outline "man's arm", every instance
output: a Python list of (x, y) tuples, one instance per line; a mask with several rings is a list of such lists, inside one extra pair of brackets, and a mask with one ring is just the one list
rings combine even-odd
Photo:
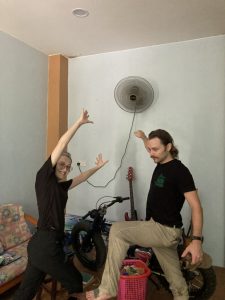
[(85, 181), (97, 171), (105, 165), (108, 161), (107, 159), (106, 161), (102, 159), (102, 154), (99, 154), (96, 159), (96, 163), (95, 161), (96, 166), (88, 170), (73, 178), (72, 184), (71, 185), (69, 189), (71, 189), (83, 182)]
[(51, 158), (52, 166), (55, 166), (58, 160), (66, 147), (71, 139), (74, 135), (78, 129), (81, 125), (94, 122), (88, 120), (89, 116), (87, 110), (83, 110), (83, 111), (77, 121), (68, 129), (66, 133), (65, 132), (59, 140), (51, 155)]
[[(184, 194), (185, 197), (191, 209), (192, 219), (192, 235), (201, 237), (202, 235), (203, 219), (203, 212), (201, 204), (198, 196), (197, 191), (192, 191)], [(201, 262), (203, 256), (202, 245), (202, 241), (198, 240), (192, 240), (191, 242), (186, 248), (181, 257), (185, 257), (188, 253), (191, 254), (192, 258), (192, 264), (195, 264)]]
[(145, 134), (142, 130), (138, 130), (134, 132), (134, 135), (138, 138), (140, 138), (143, 142), (146, 149), (148, 151), (147, 145), (146, 144), (148, 140), (147, 136)]

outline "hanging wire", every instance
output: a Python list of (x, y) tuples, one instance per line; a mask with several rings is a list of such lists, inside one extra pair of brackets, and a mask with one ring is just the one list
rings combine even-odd
[[(121, 168), (122, 166), (123, 160), (126, 154), (128, 145), (130, 140), (131, 134), (133, 127), (136, 114), (136, 107), (135, 105), (135, 110), (133, 116), (131, 125), (129, 133), (127, 142), (125, 148), (124, 152), (121, 159), (120, 164), (116, 171), (115, 172), (114, 176), (104, 185), (96, 185), (92, 184), (88, 179), (86, 182), (93, 187), (98, 188), (104, 188), (108, 186), (113, 180), (115, 180), (116, 177), (118, 172)], [(82, 171), (80, 167), (80, 165), (78, 165), (78, 167), (81, 174), (82, 172)]]

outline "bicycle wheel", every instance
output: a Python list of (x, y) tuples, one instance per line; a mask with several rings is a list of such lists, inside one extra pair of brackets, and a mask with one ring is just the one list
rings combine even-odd
[(106, 247), (103, 239), (100, 233), (92, 233), (92, 228), (90, 223), (84, 221), (78, 223), (73, 227), (71, 235), (72, 237), (72, 246), (75, 253), (80, 262), (87, 268), (91, 270), (95, 271), (99, 269), (104, 265), (106, 258)]
[[(211, 267), (207, 269), (198, 268), (193, 271), (188, 270), (185, 270), (184, 275), (188, 287), (189, 295), (189, 299), (192, 300), (205, 300), (210, 299), (214, 292), (216, 287), (216, 277), (214, 269)], [(161, 285), (166, 290), (171, 293), (170, 288), (169, 290), (169, 285), (164, 276), (160, 275), (161, 276), (155, 276), (158, 278), (159, 286)], [(153, 280), (154, 282), (154, 277)]]
[[(205, 269), (201, 268), (197, 268), (193, 270), (185, 269), (181, 263), (181, 268), (182, 272), (187, 284), (189, 293), (189, 300), (205, 300), (210, 299), (214, 292), (216, 288), (216, 275), (213, 267)], [(152, 275), (150, 279), (158, 288), (162, 287), (170, 293), (169, 284), (166, 279), (155, 255), (153, 255), (150, 261), (149, 267), (152, 271)]]
[(214, 270), (213, 267), (207, 268), (209, 269), (198, 268), (193, 271), (188, 271), (184, 274), (188, 286), (189, 292), (189, 299), (201, 300), (205, 300), (210, 298), (213, 294), (215, 290), (216, 286), (216, 275)]

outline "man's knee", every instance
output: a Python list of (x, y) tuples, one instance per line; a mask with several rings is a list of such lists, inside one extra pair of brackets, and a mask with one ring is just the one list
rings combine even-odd
[(114, 223), (113, 223), (110, 229), (110, 235), (113, 236), (118, 236), (120, 234), (121, 230), (121, 222), (116, 222)]

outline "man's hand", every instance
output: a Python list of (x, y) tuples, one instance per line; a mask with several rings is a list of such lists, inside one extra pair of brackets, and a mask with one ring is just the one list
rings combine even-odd
[(81, 125), (89, 123), (93, 123), (94, 122), (89, 120), (89, 116), (88, 111), (83, 109), (83, 110), (78, 120), (78, 123)]
[(137, 138), (141, 138), (142, 140), (146, 140), (147, 138), (147, 137), (143, 131), (142, 130), (138, 130), (134, 132), (134, 134)]
[(183, 258), (187, 256), (187, 255), (191, 255), (192, 260), (191, 263), (192, 265), (201, 263), (203, 258), (202, 242), (197, 240), (193, 240), (186, 248), (182, 254), (181, 257)]
[(98, 156), (96, 158), (96, 162), (95, 163), (98, 168), (99, 168), (103, 167), (107, 162), (108, 164), (108, 160), (103, 160), (102, 158), (102, 154), (98, 154)]
[(138, 138), (139, 138), (143, 141), (145, 148), (147, 151), (148, 153), (149, 151), (147, 144), (148, 140), (148, 139), (144, 132), (142, 130), (138, 130), (134, 132), (134, 135)]

